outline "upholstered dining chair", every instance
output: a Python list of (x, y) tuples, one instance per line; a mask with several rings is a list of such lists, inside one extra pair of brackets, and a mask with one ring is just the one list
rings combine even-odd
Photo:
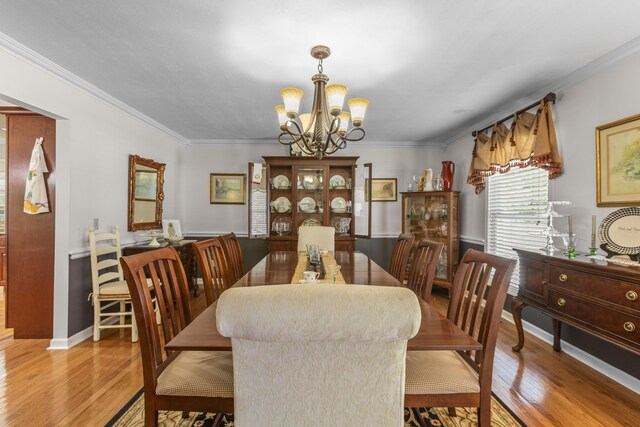
[(230, 233), (219, 236), (231, 267), (233, 272), (233, 283), (234, 283), (244, 276), (245, 272), (244, 262), (242, 250), (237, 236), (232, 232)]
[(335, 251), (335, 228), (326, 226), (302, 226), (298, 228), (298, 241), (297, 252), (305, 252), (307, 245), (318, 244), (321, 250)]
[(210, 239), (192, 243), (195, 253), (198, 265), (202, 275), (205, 296), (207, 307), (217, 300), (222, 293), (236, 282), (235, 274), (226, 252), (221, 238), (217, 237)]
[[(159, 410), (216, 412), (220, 415), (233, 412), (233, 366), (231, 352), (185, 351), (165, 351), (164, 344), (169, 341), (191, 322), (192, 316), (189, 301), (189, 293), (185, 273), (178, 254), (174, 248), (166, 247), (160, 249), (123, 257), (120, 260), (131, 295), (140, 336), (141, 359), (143, 367), (145, 410), (145, 426), (157, 426)], [(156, 299), (160, 320), (160, 328), (157, 324), (154, 299)]]
[(416, 351), (408, 352), (407, 363), (405, 406), (410, 407), (425, 407), (441, 406), (449, 407), (451, 412), (454, 407), (478, 407), (478, 425), (486, 427), (491, 426), (491, 398), (493, 363), (500, 318), (513, 270), (515, 266), (515, 261), (473, 250), (468, 250), (460, 262), (455, 277), (447, 317), (483, 345), (483, 351)]
[(407, 341), (419, 331), (421, 315), (418, 299), (411, 290), (401, 287), (323, 284), (319, 285), (273, 285), (254, 287), (232, 288), (223, 293), (217, 304), (216, 320), (219, 333), (232, 339), (235, 389), (234, 425), (238, 427), (323, 426), (354, 426), (358, 425), (403, 426), (404, 367)]
[[(121, 253), (119, 229), (116, 225), (111, 232), (97, 232), (94, 227), (89, 227), (89, 237), (90, 259), (92, 275), (92, 291), (90, 298), (92, 302), (94, 314), (93, 341), (100, 341), (102, 329), (123, 328), (130, 328), (133, 343), (138, 341), (138, 333), (128, 288), (121, 269), (119, 261)], [(116, 317), (116, 323), (109, 322)]]
[(414, 252), (408, 275), (407, 283), (407, 287), (411, 289), (421, 298), (429, 303), (436, 269), (444, 244), (424, 239), (418, 243)]
[(407, 263), (415, 238), (412, 234), (401, 234), (397, 239), (392, 253), (390, 266), (389, 269), (389, 273), (395, 278), (402, 283), (405, 279)]

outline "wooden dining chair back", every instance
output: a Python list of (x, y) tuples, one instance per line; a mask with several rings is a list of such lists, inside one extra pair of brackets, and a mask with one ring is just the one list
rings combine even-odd
[(400, 282), (403, 283), (406, 273), (406, 269), (408, 260), (415, 238), (412, 234), (401, 234), (397, 239), (392, 253), (390, 266), (389, 269), (389, 273)]
[(130, 291), (140, 336), (141, 357), (143, 366), (145, 411), (145, 426), (156, 426), (158, 421), (158, 410), (222, 412), (233, 412), (233, 389), (232, 360), (230, 352), (165, 351), (164, 345), (179, 333), (192, 320), (186, 276), (178, 254), (174, 248), (167, 247), (120, 258), (120, 262)]
[(221, 335), (231, 337), (236, 395), (235, 400), (234, 425), (239, 427), (250, 426), (272, 427), (289, 426), (345, 426), (368, 425), (400, 427), (404, 425), (403, 391), (407, 340), (415, 335), (420, 328), (421, 312), (417, 297), (408, 289), (401, 287), (326, 284), (301, 286), (296, 284), (249, 287), (235, 287), (225, 292), (217, 303), (216, 322)]
[(435, 273), (444, 244), (424, 239), (418, 243), (413, 255), (407, 281), (407, 286), (415, 292), (418, 297), (428, 302), (430, 301)]
[(514, 267), (516, 261), (470, 249), (464, 255), (459, 265), (455, 277), (447, 317), (454, 323), (484, 346), (481, 351), (459, 351), (408, 352), (407, 361), (407, 378), (405, 404), (410, 407), (429, 406), (464, 407), (478, 407), (478, 425), (487, 427), (491, 425), (491, 399), (493, 364), (500, 319)]
[(133, 343), (138, 341), (138, 331), (134, 317), (130, 294), (119, 263), (121, 255), (119, 229), (116, 225), (111, 232), (98, 232), (93, 227), (89, 227), (89, 247), (92, 278), (92, 292), (90, 296), (94, 311), (93, 340), (100, 341), (102, 329), (125, 328), (130, 328)]
[(298, 237), (297, 252), (305, 252), (307, 249), (307, 245), (313, 245), (311, 244), (319, 245), (320, 250), (335, 251), (335, 228), (327, 226), (302, 226), (298, 228)]
[(198, 265), (201, 272), (205, 294), (206, 304), (208, 306), (218, 299), (220, 295), (237, 281), (235, 272), (225, 250), (223, 241), (219, 236), (211, 239), (195, 242), (193, 244)]
[(229, 263), (233, 273), (233, 283), (237, 282), (239, 279), (243, 277), (245, 273), (245, 269), (242, 250), (237, 236), (232, 232), (230, 233), (219, 236), (226, 254)]

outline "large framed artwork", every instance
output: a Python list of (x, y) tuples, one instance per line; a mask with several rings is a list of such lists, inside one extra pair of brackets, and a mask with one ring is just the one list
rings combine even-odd
[[(397, 178), (371, 178), (371, 202), (384, 202), (397, 201)], [(365, 198), (368, 202), (369, 186), (369, 181), (368, 177), (365, 181)]]
[(246, 196), (246, 174), (216, 173), (210, 173), (210, 204), (245, 204)]
[(640, 114), (596, 127), (596, 159), (597, 191), (597, 206), (640, 206)]

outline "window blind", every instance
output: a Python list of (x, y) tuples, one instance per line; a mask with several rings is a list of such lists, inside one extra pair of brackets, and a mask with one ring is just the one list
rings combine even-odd
[[(488, 201), (486, 251), (493, 254), (517, 260), (518, 256), (512, 248), (535, 250), (542, 248), (546, 245), (546, 237), (543, 233), (546, 228), (546, 218), (545, 213), (548, 200), (548, 186), (549, 178), (548, 171), (532, 167), (518, 169), (513, 169), (506, 173), (493, 175), (488, 180)], [(509, 294), (516, 295), (519, 284), (519, 261), (512, 276)]]

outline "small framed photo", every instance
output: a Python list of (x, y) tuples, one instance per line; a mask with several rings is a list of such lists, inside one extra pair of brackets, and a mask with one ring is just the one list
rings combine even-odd
[(218, 173), (210, 173), (210, 204), (246, 204), (246, 174)]
[[(397, 201), (397, 178), (371, 178), (371, 202), (384, 202)], [(369, 179), (365, 179), (365, 196), (367, 202), (368, 200)]]
[(640, 114), (596, 127), (596, 160), (597, 192), (597, 206), (640, 206)]

